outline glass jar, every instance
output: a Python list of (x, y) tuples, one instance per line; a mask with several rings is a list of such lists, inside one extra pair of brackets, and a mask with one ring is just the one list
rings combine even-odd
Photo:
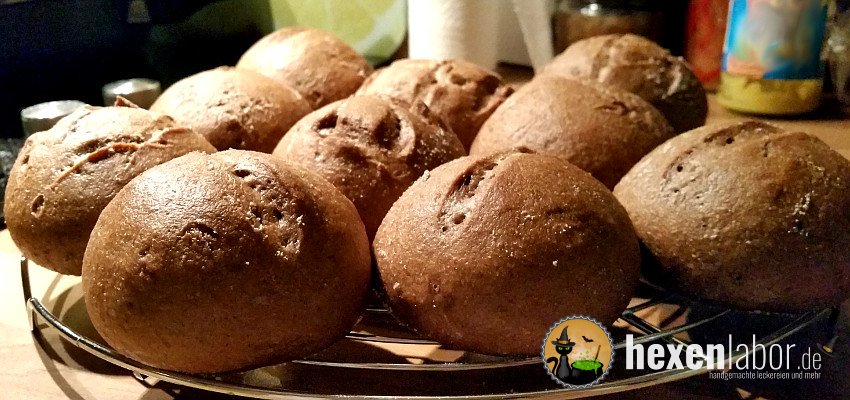
[(850, 11), (843, 11), (836, 19), (832, 27), (828, 41), (829, 51), (828, 57), (830, 66), (831, 76), (836, 98), (838, 99), (844, 111), (850, 114)]
[(571, 44), (579, 40), (598, 35), (632, 33), (646, 37), (659, 43), (663, 35), (664, 17), (662, 2), (657, 1), (625, 0), (558, 0), (552, 21), (553, 27), (553, 42), (555, 54), (560, 53)]
[(729, 13), (724, 49), (720, 87), (718, 91), (718, 102), (726, 108), (745, 113), (771, 115), (792, 115), (810, 112), (816, 109), (820, 103), (823, 83), (821, 52), (824, 37), (827, 7), (823, 0), (800, 0), (789, 2), (730, 0)]

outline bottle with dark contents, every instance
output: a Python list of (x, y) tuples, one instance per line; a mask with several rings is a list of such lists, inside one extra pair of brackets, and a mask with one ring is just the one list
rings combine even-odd
[(553, 18), (553, 41), (555, 53), (558, 54), (571, 44), (579, 40), (594, 36), (619, 33), (634, 33), (648, 38), (659, 43), (663, 42), (664, 30), (664, 1), (636, 0), (558, 0)]

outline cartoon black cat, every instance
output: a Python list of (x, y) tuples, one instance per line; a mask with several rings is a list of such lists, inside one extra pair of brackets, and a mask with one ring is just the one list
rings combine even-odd
[[(582, 385), (590, 383), (596, 380), (600, 375), (602, 367), (601, 363), (593, 370), (585, 370), (576, 368), (570, 363), (568, 355), (572, 352), (573, 347), (575, 343), (571, 341), (568, 335), (567, 326), (565, 326), (561, 333), (560, 338), (551, 342), (555, 347), (556, 351), (560, 357), (551, 357), (546, 360), (547, 364), (553, 362), (555, 363), (551, 371), (558, 379), (565, 383), (572, 385)], [(593, 341), (584, 339), (589, 342)]]

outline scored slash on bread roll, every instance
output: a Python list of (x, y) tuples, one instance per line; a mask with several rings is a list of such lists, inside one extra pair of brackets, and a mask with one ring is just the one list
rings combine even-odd
[(124, 185), (136, 176), (151, 167), (193, 151), (215, 152), (214, 148), (200, 135), (175, 123), (170, 117), (142, 109), (119, 97), (115, 107), (82, 107), (61, 120), (50, 130), (36, 133), (29, 137), (21, 150), (10, 174), (5, 194), (4, 213), (11, 237), (24, 256), (42, 266), (63, 274), (79, 275), (86, 245), (91, 231), (101, 211)]
[(270, 153), (281, 138), (295, 122), (312, 110), (311, 106), (300, 94), (290, 87), (256, 72), (228, 67), (220, 67), (190, 76), (173, 84), (154, 102), (150, 110), (168, 115), (202, 135), (220, 151), (233, 148)]
[(356, 95), (347, 99), (336, 102), (312, 113), (300, 121), (284, 136), (273, 153), (287, 161), (317, 173), (338, 187), (356, 206), (371, 238), (394, 201), (423, 173), (444, 163), (465, 155), (463, 147), (456, 136), (424, 104), (417, 102), (412, 105), (400, 100), (384, 96), (370, 95)]
[(248, 69), (270, 77), (290, 86), (302, 94), (314, 109), (347, 97), (354, 93), (373, 69), (363, 56), (332, 34), (321, 30), (296, 27), (287, 27), (268, 34), (253, 45), (243, 54), (237, 64), (237, 68)]
[(631, 34), (614, 34), (593, 37), (575, 42), (543, 68), (540, 75), (552, 75), (570, 78), (586, 78), (636, 94), (657, 108), (667, 119), (677, 134), (702, 126), (705, 122), (708, 111), (707, 97), (704, 88), (684, 59), (672, 55), (665, 49), (650, 40), (640, 36)]
[(511, 355), (540, 355), (541, 334), (566, 315), (583, 314), (607, 324), (613, 323), (626, 307), (638, 283), (640, 254), (637, 238), (625, 211), (605, 187), (585, 172), (557, 158), (518, 152), (506, 152), (480, 157), (463, 157), (434, 169), (415, 182), (392, 207), (378, 230), (373, 244), (378, 271), (393, 314), (418, 332), (453, 348), (488, 354)]
[(531, 81), (506, 100), (483, 125), (470, 150), (470, 155), (482, 155), (521, 146), (541, 153), (559, 157), (589, 172), (611, 189), (622, 176), (649, 151), (674, 135), (672, 129), (661, 114), (638, 96), (588, 80), (575, 80), (552, 76), (540, 76)]
[(328, 182), (314, 174), (267, 154), (237, 150), (231, 150), (210, 155), (193, 153), (153, 168), (130, 182), (104, 210), (95, 227), (85, 255), (83, 273), (86, 307), (96, 329), (119, 353), (157, 368), (194, 373), (211, 373), (238, 370), (304, 357), (328, 346), (348, 333), (358, 318), (371, 276), (369, 242), (353, 204)]
[(850, 293), (850, 162), (813, 135), (788, 131), (762, 122), (749, 121), (706, 126), (675, 137), (649, 154), (627, 174), (613, 191), (627, 210), (649, 255), (644, 274), (649, 278), (688, 295), (747, 310), (795, 312), (840, 304)]
[(501, 77), (495, 73), (477, 65), (459, 60), (421, 60), (403, 59), (394, 62), (390, 65), (377, 71), (368, 78), (357, 92), (359, 94), (384, 94), (412, 103), (419, 101), (423, 102), (435, 113), (440, 116), (458, 137), (466, 149), (470, 147), (482, 124), (505, 100), (514, 90), (503, 83)]

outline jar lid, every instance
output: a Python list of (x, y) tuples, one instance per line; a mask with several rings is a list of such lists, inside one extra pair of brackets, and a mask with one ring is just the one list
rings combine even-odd
[(57, 101), (52, 101), (33, 105), (23, 109), (20, 114), (24, 133), (27, 137), (34, 133), (50, 129), (57, 122), (62, 118), (70, 114), (78, 108), (86, 105), (86, 103), (74, 100), (61, 100)]
[(102, 93), (105, 106), (112, 106), (115, 102), (116, 97), (120, 96), (126, 99), (142, 108), (149, 108), (161, 93), (161, 89), (160, 82), (155, 80), (138, 78), (122, 80), (109, 83), (103, 86)]

